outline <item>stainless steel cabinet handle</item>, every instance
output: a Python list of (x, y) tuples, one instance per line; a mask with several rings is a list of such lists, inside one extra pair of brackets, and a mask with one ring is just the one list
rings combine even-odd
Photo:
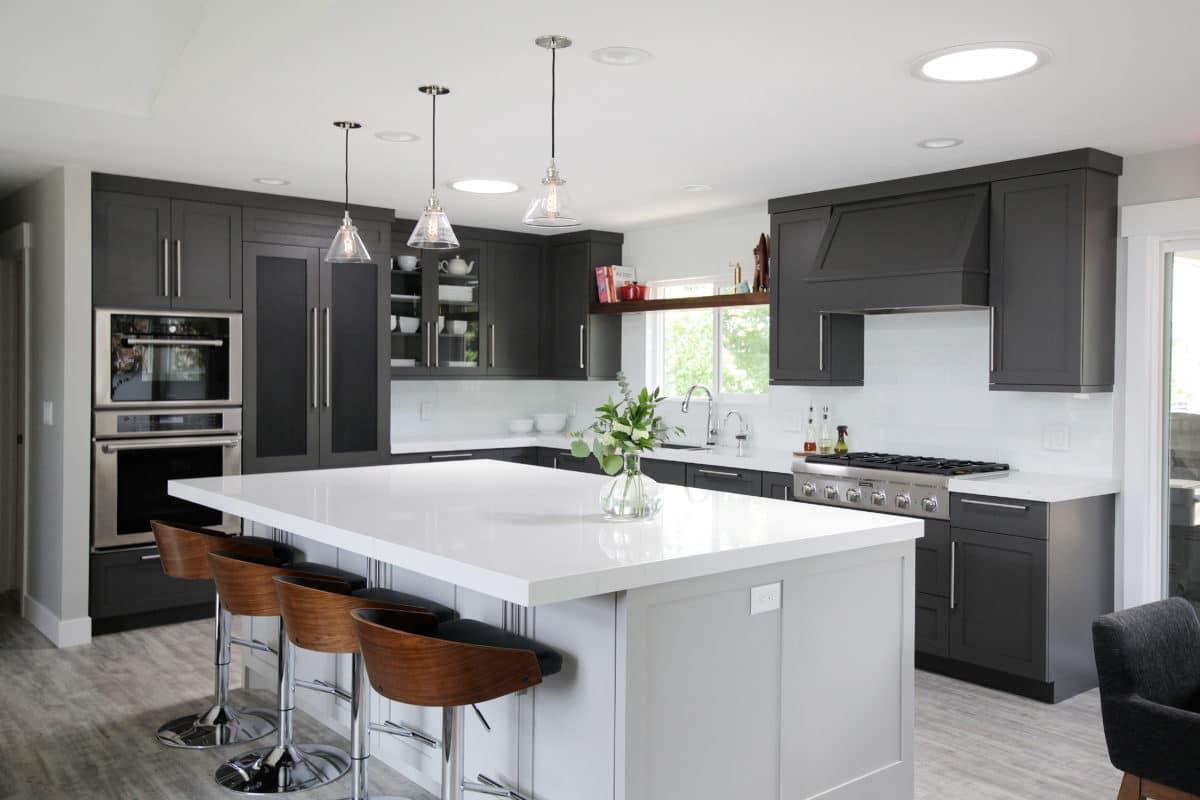
[(332, 397), (332, 389), (331, 385), (332, 371), (331, 365), (332, 361), (331, 356), (331, 307), (326, 306), (324, 310), (325, 334), (325, 398), (324, 403), (326, 408), (331, 407)]
[(740, 473), (736, 472), (718, 470), (698, 469), (696, 471), (697, 474), (726, 478), (741, 478)]
[(161, 560), (161, 554), (156, 553), (139, 556), (141, 561), (148, 561)]
[(493, 368), (496, 366), (496, 359), (495, 355), (496, 349), (496, 344), (495, 323), (489, 325), (490, 361), (489, 366)]
[(960, 502), (965, 505), (972, 505), (1010, 510), (1028, 511), (1029, 507), (1025, 505), (1014, 504), (995, 502), (983, 501), (968, 499), (961, 499)]
[(169, 239), (165, 238), (163, 240), (163, 289), (162, 293), (164, 297), (170, 297), (170, 275), (169, 271), (170, 263)]
[(989, 348), (988, 355), (989, 373), (994, 371), (994, 360), (995, 340), (994, 329), (995, 307), (989, 307)]
[(176, 239), (175, 243), (176, 257), (175, 265), (176, 269), (175, 296), (180, 298), (182, 293), (181, 287), (182, 281), (182, 243), (180, 239)]
[(825, 316), (823, 312), (818, 312), (818, 370), (822, 372), (825, 370), (824, 357), (824, 320)]
[(582, 324), (579, 327), (579, 369), (585, 369), (585, 333), (586, 325)]
[(430, 351), (431, 331), (431, 323), (427, 322), (425, 324), (425, 350), (426, 352), (425, 367), (433, 367)]
[(319, 337), (318, 309), (315, 305), (311, 310), (312, 356), (312, 409), (319, 409), (320, 384), (319, 353), (320, 348)]
[(956, 567), (957, 541), (951, 541), (951, 548), (950, 573), (950, 595), (949, 606), (950, 610), (956, 609)]
[(469, 452), (463, 452), (461, 453), (435, 454), (430, 455), (431, 460), (448, 459), (453, 459), (474, 458), (473, 453)]
[(217, 339), (160, 338), (150, 337), (126, 337), (124, 340), (127, 345), (152, 345), (198, 347), (225, 347), (225, 340)]
[(214, 438), (198, 437), (194, 440), (182, 441), (158, 441), (138, 443), (131, 442), (125, 443), (104, 443), (101, 448), (103, 452), (108, 453), (123, 451), (160, 449), (209, 447), (215, 446), (230, 447), (238, 446), (241, 442), (240, 437), (230, 438)]

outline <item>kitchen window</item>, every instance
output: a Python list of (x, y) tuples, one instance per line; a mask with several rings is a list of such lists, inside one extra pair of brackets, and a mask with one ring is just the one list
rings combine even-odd
[[(691, 385), (699, 383), (711, 388), (715, 394), (729, 400), (743, 400), (766, 395), (768, 386), (769, 314), (768, 305), (663, 311), (648, 314), (648, 371), (651, 385), (660, 385), (667, 397), (682, 397)], [(714, 295), (728, 287), (714, 278), (692, 279), (654, 284), (655, 297), (677, 298)]]

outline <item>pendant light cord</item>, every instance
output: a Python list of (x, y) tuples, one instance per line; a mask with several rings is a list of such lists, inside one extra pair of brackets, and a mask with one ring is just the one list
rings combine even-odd
[(345, 138), (344, 161), (344, 176), (345, 198), (345, 209), (348, 215), (349, 209), (348, 171), (348, 153), (349, 127), (344, 128)]
[(431, 93), (432, 103), (432, 125), (431, 148), (432, 155), (431, 160), (431, 191), (436, 191), (436, 106), (437, 92)]
[(551, 104), (551, 157), (553, 162), (556, 154), (556, 139), (555, 120), (556, 116), (555, 112), (556, 108), (556, 58), (557, 46), (553, 44), (551, 48), (552, 58), (552, 81)]

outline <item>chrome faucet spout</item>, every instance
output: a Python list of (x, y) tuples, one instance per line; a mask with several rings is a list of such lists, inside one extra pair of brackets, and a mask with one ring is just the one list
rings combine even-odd
[(688, 390), (682, 402), (681, 409), (683, 413), (688, 413), (692, 396), (695, 391), (699, 390), (703, 392), (707, 400), (706, 445), (711, 446), (716, 445), (718, 432), (714, 422), (714, 400), (712, 392), (706, 386), (699, 384), (694, 384)]

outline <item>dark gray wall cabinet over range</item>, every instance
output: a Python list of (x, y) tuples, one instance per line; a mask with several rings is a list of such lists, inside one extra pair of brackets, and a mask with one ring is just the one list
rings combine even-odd
[(1123, 161), (1109, 153), (1085, 149), (873, 184), (775, 199), (769, 203), (773, 241), (770, 379), (773, 384), (862, 385), (863, 372), (863, 313), (990, 307), (991, 338), (989, 358), (990, 388), (1000, 390), (1081, 392), (1111, 391), (1113, 380), (1117, 223), (1116, 187)]

